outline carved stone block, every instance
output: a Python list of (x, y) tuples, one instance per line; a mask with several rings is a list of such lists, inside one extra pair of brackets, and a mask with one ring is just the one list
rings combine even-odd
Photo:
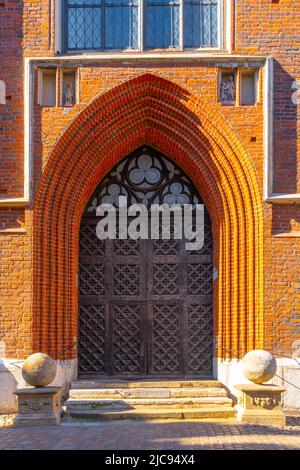
[(284, 426), (286, 422), (285, 416), (282, 410), (281, 403), (281, 396), (284, 391), (285, 393), (285, 388), (274, 385), (252, 384), (244, 384), (235, 386), (239, 391), (237, 408), (237, 416), (238, 420), (244, 423), (280, 426)]
[(18, 401), (18, 413), (15, 419), (14, 424), (18, 426), (47, 425), (59, 425), (61, 418), (61, 387), (37, 387), (35, 388), (27, 388), (16, 390), (15, 394), (17, 395)]
[(227, 71), (229, 72), (222, 71), (220, 76), (219, 93), (219, 101), (223, 104), (231, 104), (231, 105), (235, 104), (236, 100), (236, 75), (234, 71)]

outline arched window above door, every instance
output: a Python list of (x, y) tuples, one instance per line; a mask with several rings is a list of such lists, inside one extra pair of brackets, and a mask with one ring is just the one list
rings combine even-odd
[(143, 204), (148, 208), (153, 204), (166, 204), (170, 205), (177, 204), (201, 204), (198, 194), (190, 181), (179, 167), (163, 156), (149, 147), (145, 147), (135, 152), (129, 157), (119, 163), (106, 177), (99, 188), (95, 193), (90, 203), (86, 209), (86, 215), (92, 215), (96, 213), (96, 208), (101, 204), (108, 203), (118, 207), (119, 196), (126, 196), (128, 205), (135, 204)]

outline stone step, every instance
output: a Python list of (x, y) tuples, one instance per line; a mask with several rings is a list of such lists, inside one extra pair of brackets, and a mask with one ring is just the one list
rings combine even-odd
[(70, 420), (74, 419), (83, 420), (89, 419), (98, 420), (116, 420), (127, 419), (144, 420), (185, 419), (205, 419), (209, 418), (214, 419), (221, 419), (236, 418), (236, 411), (231, 407), (215, 407), (211, 408), (197, 408), (175, 409), (160, 409), (162, 408), (154, 409), (144, 408), (139, 409), (119, 411), (86, 410), (66, 411), (65, 420)]
[(91, 379), (78, 379), (80, 380), (73, 381), (71, 385), (71, 389), (102, 389), (106, 388), (111, 389), (138, 388), (208, 388), (222, 388), (221, 382), (214, 380), (161, 380), (147, 379), (143, 380), (113, 379), (109, 380)]
[(133, 399), (132, 398), (123, 400), (117, 399), (68, 399), (66, 402), (67, 411), (80, 410), (128, 410), (142, 408), (187, 408), (216, 407), (225, 406), (227, 407), (232, 405), (232, 400), (226, 397), (202, 397), (200, 398), (171, 398), (167, 399), (161, 398), (143, 399), (139, 398)]
[(66, 403), (66, 419), (173, 419), (225, 419), (236, 416), (236, 412), (232, 405), (232, 401), (228, 396), (227, 391), (218, 380), (194, 380), (138, 379), (134, 380), (122, 379), (114, 379), (84, 378), (73, 382), (69, 398)]
[(115, 389), (111, 388), (95, 389), (70, 389), (70, 398), (77, 399), (82, 399), (113, 398), (117, 399), (124, 398), (186, 398), (209, 397), (227, 397), (227, 393), (225, 389), (219, 387), (215, 388), (206, 387), (196, 388), (197, 387), (190, 388), (185, 387), (181, 388), (129, 388)]

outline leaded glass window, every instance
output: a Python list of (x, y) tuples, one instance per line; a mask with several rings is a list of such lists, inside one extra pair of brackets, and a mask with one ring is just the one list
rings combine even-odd
[(65, 19), (64, 26), (65, 24), (66, 50), (110, 50), (117, 49), (138, 48), (138, 0), (66, 0)]
[(157, 48), (178, 48), (180, 43), (179, 23), (180, 25), (179, 16), (180, 3), (179, 0), (145, 0), (146, 12), (145, 10), (146, 40), (146, 48), (154, 49)]
[(192, 48), (198, 48), (202, 46), (210, 47), (208, 46), (216, 47), (218, 44), (218, 0), (184, 0), (184, 41), (185, 47)]
[(65, 51), (84, 50), (116, 50), (172, 49), (211, 47), (219, 47), (219, 19), (222, 0), (64, 0), (64, 47)]

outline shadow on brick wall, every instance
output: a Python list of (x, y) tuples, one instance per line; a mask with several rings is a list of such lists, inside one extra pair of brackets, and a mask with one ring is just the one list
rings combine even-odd
[(282, 65), (274, 59), (274, 100), (273, 104), (274, 120), (274, 139), (273, 162), (273, 193), (297, 193), (297, 106), (293, 101), (293, 95), (295, 90), (292, 87), (295, 82), (295, 77), (291, 76), (282, 66)]

